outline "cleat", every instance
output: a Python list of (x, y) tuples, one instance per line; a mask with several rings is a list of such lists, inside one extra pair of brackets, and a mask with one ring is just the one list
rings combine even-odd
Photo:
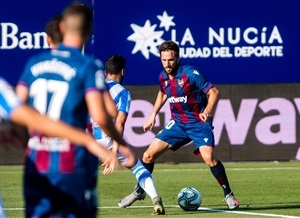
[(238, 201), (232, 192), (228, 194), (227, 194), (224, 200), (225, 200), (228, 206), (228, 209), (232, 210), (240, 208), (239, 207), (239, 203)]
[(153, 200), (152, 201), (154, 206), (153, 215), (164, 215), (165, 213), (165, 211), (161, 198), (157, 196), (158, 197), (153, 198)]
[(125, 208), (131, 206), (135, 201), (140, 200), (144, 200), (146, 196), (146, 192), (141, 188), (140, 187), (136, 187), (133, 192), (129, 195), (123, 198), (123, 199), (119, 201), (118, 206), (121, 208)]

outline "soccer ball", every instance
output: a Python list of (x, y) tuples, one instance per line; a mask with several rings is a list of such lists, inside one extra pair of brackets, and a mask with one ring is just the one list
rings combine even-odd
[(186, 211), (193, 211), (197, 210), (200, 206), (202, 202), (202, 197), (199, 191), (196, 189), (192, 187), (185, 187), (179, 192), (177, 197), (178, 201), (178, 206), (179, 204), (180, 208)]

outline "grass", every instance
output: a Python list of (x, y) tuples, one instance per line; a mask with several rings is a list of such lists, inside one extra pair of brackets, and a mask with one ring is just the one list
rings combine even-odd
[[(240, 203), (240, 209), (231, 213), (226, 210), (226, 205), (223, 199), (222, 191), (209, 170), (203, 163), (193, 164), (156, 164), (153, 176), (158, 191), (161, 196), (166, 207), (166, 217), (173, 217), (181, 218), (192, 217), (240, 217), (244, 218), (251, 217), (300, 217), (300, 162), (260, 162), (256, 163), (224, 163), (231, 186)], [(134, 217), (138, 218), (150, 217), (152, 210), (151, 201), (149, 197), (142, 201), (138, 201), (131, 208), (121, 209), (117, 207), (117, 202), (124, 196), (130, 193), (136, 183), (134, 176), (126, 169), (121, 168), (110, 175), (105, 176), (99, 173), (99, 206), (102, 205), (98, 213), (99, 217), (125, 218)], [(0, 166), (0, 190), (6, 209), (6, 216), (15, 218), (24, 217), (22, 193), (22, 166)], [(184, 186), (193, 186), (201, 192), (203, 199), (200, 210), (193, 212), (186, 212), (180, 209), (177, 205), (177, 194)]]

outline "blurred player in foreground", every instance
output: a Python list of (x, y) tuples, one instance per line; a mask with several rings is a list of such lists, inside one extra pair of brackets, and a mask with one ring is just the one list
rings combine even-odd
[[(63, 11), (60, 25), (63, 41), (56, 48), (32, 57), (27, 63), (17, 86), (16, 90), (21, 99), (36, 108), (39, 112), (57, 120), (61, 120), (80, 129), (85, 130), (89, 115), (98, 123), (105, 133), (122, 145), (127, 145), (116, 129), (111, 116), (116, 116), (117, 112), (110, 95), (105, 82), (104, 68), (102, 63), (87, 55), (82, 55), (81, 50), (91, 34), (93, 22), (93, 9), (87, 5), (79, 2), (71, 4)], [(81, 146), (74, 146), (62, 139), (53, 138), (39, 134), (33, 134), (29, 140), (26, 161), (24, 180), (24, 192), (26, 207), (26, 217), (97, 217), (97, 183), (99, 159)], [(106, 167), (106, 173), (111, 171), (111, 167)]]
[[(103, 144), (105, 144), (107, 148), (111, 149), (118, 154), (118, 158), (121, 165), (129, 169), (135, 176), (139, 184), (145, 191), (143, 196), (143, 200), (146, 196), (146, 192), (151, 198), (154, 206), (153, 214), (160, 215), (165, 213), (164, 207), (161, 199), (158, 195), (151, 175), (148, 170), (144, 167), (138, 158), (131, 152), (129, 156), (122, 155), (124, 148), (128, 149), (129, 147), (119, 146), (117, 142), (113, 141), (112, 138), (103, 133), (97, 123), (92, 121), (93, 134), (96, 139)], [(111, 56), (107, 59), (105, 64), (106, 74), (106, 82), (108, 86), (109, 91), (117, 107), (118, 113), (115, 119), (115, 124), (118, 131), (123, 135), (125, 123), (127, 118), (130, 107), (131, 101), (131, 96), (130, 92), (121, 85), (124, 77), (126, 62), (125, 57), (116, 54)], [(129, 202), (119, 201), (119, 207), (125, 207), (129, 206), (133, 202)]]
[(59, 25), (62, 20), (62, 15), (60, 14), (55, 14), (52, 19), (47, 23), (45, 29), (47, 36), (47, 41), (51, 49), (55, 49), (59, 43), (61, 43), (63, 38), (62, 34), (60, 31)]
[[(8, 128), (0, 128), (0, 136), (4, 134), (9, 137), (0, 137), (0, 143), (8, 143), (15, 144), (18, 146), (26, 145), (26, 140), (23, 135), (25, 130), (22, 125), (27, 126), (30, 131), (37, 131), (49, 136), (66, 138), (71, 142), (78, 145), (81, 145), (94, 155), (101, 158), (104, 166), (113, 170), (118, 164), (117, 159), (115, 154), (108, 150), (103, 146), (101, 146), (95, 141), (93, 137), (87, 134), (83, 131), (72, 127), (60, 121), (54, 121), (39, 113), (34, 109), (21, 103), (21, 101), (14, 92), (12, 88), (4, 79), (0, 77), (0, 120), (8, 120), (20, 125), (12, 125), (6, 124)], [(0, 203), (0, 217), (5, 217), (5, 215)], [(16, 132), (9, 132), (14, 130), (15, 127), (20, 129)]]
[[(143, 155), (143, 163), (148, 170), (152, 173), (154, 168), (154, 160), (169, 149), (174, 151), (192, 141), (195, 145), (194, 154), (201, 156), (204, 161), (210, 168), (213, 175), (222, 188), (224, 193), (224, 197), (229, 209), (235, 209), (239, 207), (239, 204), (231, 190), (224, 167), (221, 161), (216, 159), (213, 154), (214, 148), (214, 138), (212, 122), (212, 112), (219, 99), (219, 92), (213, 85), (197, 68), (187, 65), (181, 65), (179, 58), (179, 47), (174, 41), (167, 41), (162, 43), (159, 49), (161, 62), (164, 69), (159, 76), (160, 89), (158, 92), (154, 107), (150, 117), (143, 127), (145, 131), (153, 129), (156, 120), (156, 116), (167, 100), (169, 102), (172, 120), (155, 136), (150, 145)], [(143, 189), (137, 186), (133, 193), (121, 200), (132, 203), (137, 200), (143, 199), (144, 193)]]

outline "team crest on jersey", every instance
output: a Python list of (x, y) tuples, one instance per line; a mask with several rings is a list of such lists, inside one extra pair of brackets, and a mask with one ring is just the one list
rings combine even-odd
[(178, 79), (178, 84), (181, 88), (183, 86), (184, 82), (184, 80), (182, 79)]

